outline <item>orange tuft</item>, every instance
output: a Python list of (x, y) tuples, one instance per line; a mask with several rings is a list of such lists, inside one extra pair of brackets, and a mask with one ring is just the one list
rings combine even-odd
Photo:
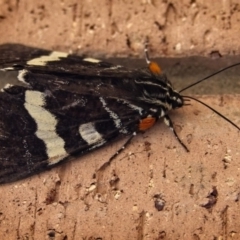
[(163, 72), (162, 71), (159, 65), (155, 62), (150, 62), (149, 65), (149, 70), (155, 75), (159, 75)]
[(152, 117), (148, 117), (143, 119), (142, 119), (139, 124), (139, 129), (140, 131), (144, 131), (151, 127), (155, 124), (156, 120), (157, 119)]

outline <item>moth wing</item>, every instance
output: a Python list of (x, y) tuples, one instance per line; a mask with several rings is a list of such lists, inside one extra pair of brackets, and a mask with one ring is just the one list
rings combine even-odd
[[(5, 47), (6, 52), (1, 56), (0, 66), (2, 70), (11, 74), (16, 83), (2, 87), (0, 94), (0, 183), (14, 181), (42, 171), (59, 163), (72, 156), (87, 152), (104, 144), (122, 134), (130, 134), (137, 129), (138, 123), (144, 109), (126, 100), (132, 98), (132, 89), (127, 89), (132, 85), (124, 75), (122, 81), (110, 66), (84, 61), (91, 65), (86, 67), (88, 74), (83, 72), (82, 59), (78, 57), (66, 58), (66, 64), (60, 59), (48, 61), (46, 65), (29, 65), (25, 63), (29, 56), (27, 50), (14, 51), (13, 59), (6, 53), (9, 46)], [(40, 51), (49, 55), (50, 51), (36, 50), (31, 57), (39, 58)], [(110, 71), (106, 74), (102, 74), (105, 68)], [(110, 77), (109, 72), (116, 75)], [(77, 69), (77, 62), (81, 70)]]
[(57, 93), (53, 92), (51, 96), (45, 96), (42, 92), (23, 89), (17, 93), (16, 86), (12, 95), (10, 87), (7, 92), (0, 92), (0, 182), (11, 181), (25, 177), (44, 170), (57, 164), (65, 160), (70, 156), (75, 156), (92, 150), (101, 146), (122, 134), (130, 134), (133, 130), (137, 128), (138, 120), (136, 117), (136, 109), (131, 108), (123, 102), (119, 102), (115, 99), (111, 99), (95, 97), (91, 95), (78, 95), (71, 101), (67, 98), (65, 103), (57, 99)]
[(35, 72), (41, 73), (41, 72), (53, 74), (56, 73), (69, 74), (81, 76), (96, 76), (109, 77), (113, 76), (116, 77), (116, 70), (121, 77), (131, 77), (140, 71), (135, 69), (130, 70), (120, 65), (116, 65), (103, 61), (89, 57), (79, 56), (57, 51), (51, 51), (37, 48), (29, 47), (24, 45), (18, 44), (4, 44), (0, 46), (0, 70), (11, 70), (16, 69), (20, 70), (23, 69)]

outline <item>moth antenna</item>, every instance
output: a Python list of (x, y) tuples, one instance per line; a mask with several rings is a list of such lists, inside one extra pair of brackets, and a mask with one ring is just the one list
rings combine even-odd
[(221, 117), (233, 126), (239, 130), (240, 130), (240, 127), (239, 127), (233, 122), (222, 114), (216, 110), (205, 103), (193, 97), (189, 96), (182, 96), (185, 100), (185, 98), (187, 99), (191, 99), (203, 105), (211, 110), (219, 116)]
[(145, 59), (148, 65), (150, 72), (154, 75), (160, 75), (162, 72), (161, 67), (155, 62), (150, 60), (148, 50), (148, 48), (149, 42), (147, 37), (145, 41), (145, 46), (144, 50), (145, 54)]
[(146, 38), (144, 46), (145, 59), (148, 65), (149, 65), (151, 61), (150, 61), (149, 57), (148, 48), (149, 42), (148, 38)]
[(226, 70), (234, 67), (240, 65), (240, 61), (239, 63), (234, 64), (224, 68), (205, 77), (202, 79), (201, 79), (194, 83), (189, 85), (189, 86), (186, 87), (180, 90), (179, 93), (180, 93), (200, 83), (220, 73)]
[[(202, 82), (220, 73), (236, 66), (240, 65), (240, 61), (239, 63), (233, 64), (229, 66), (219, 70), (207, 76), (184, 88), (179, 91), (179, 93), (180, 93)], [(240, 130), (240, 127), (239, 127), (229, 119), (216, 110), (205, 103), (193, 97), (187, 96), (182, 96), (185, 100), (190, 99), (194, 100), (194, 101), (198, 102), (211, 110), (226, 121), (239, 130)], [(183, 105), (187, 105), (189, 104), (185, 104)]]

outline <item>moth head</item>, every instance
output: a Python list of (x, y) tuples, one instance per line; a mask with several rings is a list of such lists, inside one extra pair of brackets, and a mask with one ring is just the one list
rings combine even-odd
[[(166, 102), (169, 106), (168, 105), (168, 109), (174, 109), (182, 107), (184, 103), (182, 96), (176, 91), (173, 88), (173, 87), (172, 83), (168, 80), (167, 76), (163, 73), (161, 68), (157, 63), (153, 61), (149, 61), (148, 64), (148, 68), (151, 74), (153, 79), (157, 81), (156, 82), (159, 86), (159, 91), (158, 96), (162, 99), (166, 101)], [(164, 95), (165, 95), (165, 99), (164, 99)]]
[(163, 109), (166, 111), (182, 107), (184, 103), (183, 99), (180, 94), (176, 91), (174, 89), (171, 82), (170, 82), (167, 77), (163, 72), (162, 74), (161, 68), (155, 63), (150, 61), (147, 71), (143, 72), (143, 70), (138, 76), (136, 80), (135, 78), (135, 83), (141, 93), (141, 98), (140, 96), (141, 101), (143, 101), (147, 103), (153, 104), (155, 107)]
[(173, 90), (171, 95), (172, 109), (176, 109), (182, 107), (184, 104), (184, 102), (183, 98), (177, 91)]

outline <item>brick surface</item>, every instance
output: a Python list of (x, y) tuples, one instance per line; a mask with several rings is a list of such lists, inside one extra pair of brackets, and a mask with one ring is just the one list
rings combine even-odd
[[(187, 154), (166, 126), (160, 122), (146, 133), (138, 135), (124, 152), (115, 159), (107, 169), (99, 173), (97, 169), (124, 143), (123, 139), (42, 174), (17, 182), (0, 186), (0, 239), (185, 239), (240, 239), (240, 208), (239, 204), (240, 190), (240, 182), (239, 131), (230, 125), (205, 107), (193, 102), (191, 106), (185, 107), (171, 114), (178, 134), (191, 151)], [(238, 1), (177, 1), (102, 1), (100, 6), (96, 1), (22, 1), (0, 1), (0, 43), (15, 42), (43, 48), (87, 53), (94, 56), (143, 56), (143, 39), (149, 35), (153, 55), (164, 57), (175, 57), (197, 55), (217, 58), (221, 55), (240, 54), (239, 29), (240, 9)], [(239, 95), (203, 96), (199, 98), (224, 114), (240, 126)], [(177, 63), (173, 66), (181, 70), (182, 66)], [(222, 67), (229, 62), (227, 58), (220, 66)], [(239, 93), (239, 85), (235, 85), (234, 90)], [(227, 87), (223, 85), (220, 92)], [(216, 60), (215, 65), (221, 64)]]
[(191, 1), (181, 1), (177, 0), (167, 1), (111, 1), (103, 0), (100, 4), (91, 0), (77, 1), (73, 0), (57, 1), (52, 0), (34, 1), (0, 1), (0, 43), (7, 42), (18, 42), (35, 46), (61, 50), (70, 50), (84, 52), (94, 55), (125, 56), (143, 56), (142, 51), (142, 44), (145, 37), (148, 36), (156, 56), (179, 56), (220, 54), (224, 55), (229, 54), (240, 54), (240, 49), (239, 35), (240, 27), (240, 6), (238, 0), (229, 0), (209, 1), (205, 0)]

